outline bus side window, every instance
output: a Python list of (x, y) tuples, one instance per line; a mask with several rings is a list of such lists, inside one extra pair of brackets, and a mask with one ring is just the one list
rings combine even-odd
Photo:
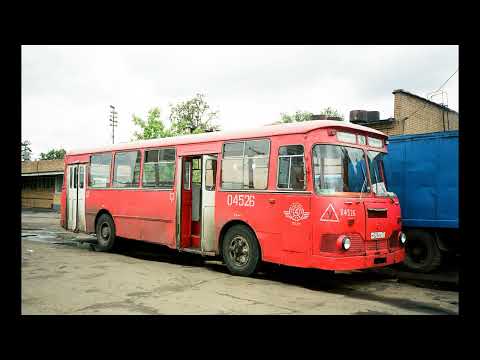
[(175, 167), (175, 156), (176, 158), (175, 148), (160, 148), (162, 149), (148, 150), (145, 151), (143, 171), (142, 187), (149, 187), (167, 189), (173, 188)]
[(205, 178), (205, 189), (209, 191), (215, 191), (216, 177), (217, 164), (217, 160), (213, 159), (209, 159), (206, 161)]
[(270, 141), (266, 139), (260, 140), (250, 140), (224, 143), (221, 176), (221, 185), (222, 189), (231, 190), (237, 190), (250, 189), (263, 190), (267, 189), (268, 172), (270, 149)]
[(115, 155), (114, 171), (113, 180), (113, 187), (139, 187), (139, 181), (140, 169), (141, 151), (130, 151), (128, 152), (117, 152)]
[(303, 145), (288, 145), (279, 147), (277, 183), (277, 188), (285, 190), (305, 190), (305, 176), (304, 153)]
[(89, 175), (89, 187), (94, 188), (105, 188), (109, 187), (110, 181), (110, 176), (112, 157), (112, 153), (106, 153), (100, 154), (92, 155), (90, 160)]

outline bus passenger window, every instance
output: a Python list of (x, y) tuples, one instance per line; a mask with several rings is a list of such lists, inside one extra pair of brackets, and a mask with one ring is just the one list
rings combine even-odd
[(109, 187), (110, 179), (110, 172), (112, 157), (112, 153), (93, 155), (91, 155), (90, 166), (89, 186), (93, 188), (105, 188)]
[(166, 148), (164, 149), (158, 149), (145, 151), (143, 171), (143, 179), (142, 181), (143, 187), (148, 187), (169, 189), (173, 188), (174, 181), (175, 161), (175, 148)]
[(209, 191), (215, 191), (216, 179), (217, 160), (212, 159), (208, 159), (206, 162), (205, 177), (205, 189)]
[(268, 170), (269, 155), (270, 149), (270, 144), (269, 140), (250, 140), (231, 143), (225, 143), (223, 149), (222, 173), (221, 177), (222, 189), (231, 190), (253, 189), (264, 190), (267, 188)]
[(141, 156), (141, 151), (131, 151), (129, 152), (115, 153), (115, 163), (114, 170), (113, 187), (138, 187), (139, 185), (140, 162)]
[(304, 154), (304, 150), (302, 145), (289, 145), (279, 147), (278, 168), (277, 186), (279, 189), (290, 190), (305, 190), (305, 177)]

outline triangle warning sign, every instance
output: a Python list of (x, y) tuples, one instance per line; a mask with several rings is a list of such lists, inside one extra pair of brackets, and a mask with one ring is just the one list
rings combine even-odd
[(339, 219), (334, 208), (332, 204), (330, 203), (320, 219), (320, 221), (333, 222), (339, 222)]

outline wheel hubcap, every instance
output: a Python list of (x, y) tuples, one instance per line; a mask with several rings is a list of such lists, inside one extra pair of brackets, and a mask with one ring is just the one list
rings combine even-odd
[(244, 266), (248, 263), (250, 250), (247, 240), (241, 236), (235, 236), (231, 242), (229, 248), (229, 254), (235, 265), (240, 266)]
[(100, 233), (102, 240), (107, 241), (109, 241), (108, 240), (110, 236), (110, 229), (108, 225), (109, 224), (103, 223), (105, 224), (102, 224)]

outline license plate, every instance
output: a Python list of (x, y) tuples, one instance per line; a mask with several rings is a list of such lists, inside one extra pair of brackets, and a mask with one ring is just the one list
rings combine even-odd
[(371, 235), (371, 239), (378, 239), (385, 238), (385, 232), (372, 232)]

